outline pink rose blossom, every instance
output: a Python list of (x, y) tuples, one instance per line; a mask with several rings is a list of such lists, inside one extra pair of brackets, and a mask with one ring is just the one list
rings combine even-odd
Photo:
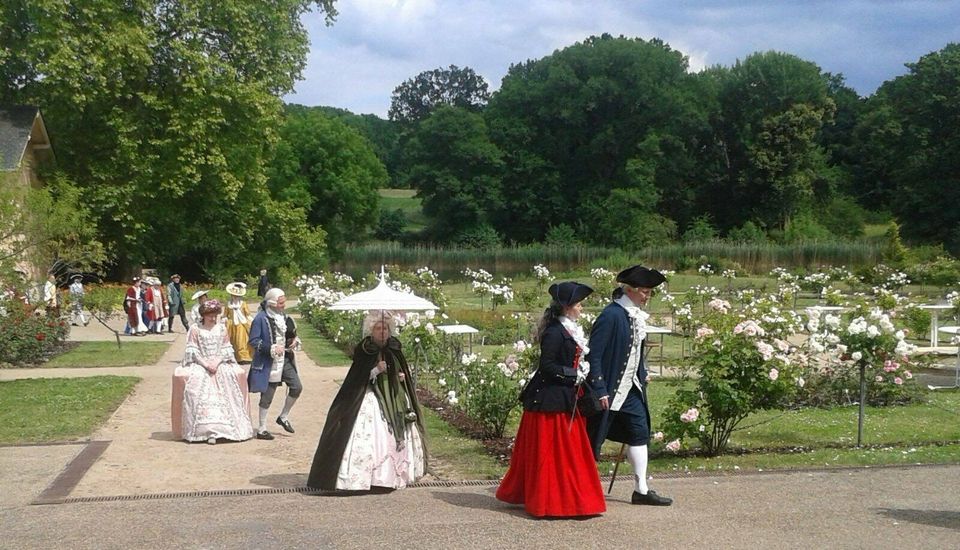
[(896, 385), (901, 385), (903, 384), (903, 380), (899, 377), (895, 377), (893, 381)]
[(663, 440), (664, 436), (663, 432), (659, 432), (654, 433), (652, 437), (653, 441), (659, 442)]
[(699, 339), (703, 339), (712, 335), (716, 332), (707, 327), (701, 327), (697, 329), (696, 338)]
[(769, 372), (768, 374), (769, 378), (773, 381), (777, 380), (779, 376), (779, 372), (776, 368), (772, 368)]
[(913, 378), (912, 373), (909, 371), (904, 371), (904, 378), (908, 380)]
[(875, 378), (875, 382), (881, 382), (883, 381), (883, 377), (881, 375), (877, 375)]
[(665, 447), (668, 450), (672, 452), (678, 452), (681, 446), (679, 439), (675, 439), (667, 444)]
[(685, 412), (680, 415), (680, 418), (682, 422), (688, 423), (696, 421), (699, 416), (699, 412), (697, 408), (690, 408)]

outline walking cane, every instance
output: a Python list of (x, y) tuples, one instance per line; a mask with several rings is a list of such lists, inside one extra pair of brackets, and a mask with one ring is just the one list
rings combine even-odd
[(577, 405), (580, 395), (580, 391), (575, 391), (575, 399), (571, 416), (568, 426), (568, 432), (572, 431), (572, 428), (577, 411)]
[(626, 445), (625, 443), (622, 443), (617, 459), (615, 463), (614, 469), (608, 489), (607, 494), (611, 494), (612, 490), (619, 466), (623, 459)]

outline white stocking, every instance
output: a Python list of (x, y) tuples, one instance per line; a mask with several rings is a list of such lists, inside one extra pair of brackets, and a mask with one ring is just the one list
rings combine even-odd
[(259, 408), (259, 425), (258, 432), (266, 432), (266, 421), (269, 409), (265, 408)]
[(647, 445), (639, 446), (628, 446), (627, 451), (627, 460), (633, 469), (635, 482), (635, 491), (644, 495), (648, 494), (647, 479), (648, 451)]

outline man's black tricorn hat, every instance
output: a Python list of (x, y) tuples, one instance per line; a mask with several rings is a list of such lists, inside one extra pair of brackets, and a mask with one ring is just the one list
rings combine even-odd
[(639, 265), (635, 265), (624, 270), (619, 273), (616, 278), (617, 282), (625, 284), (635, 288), (654, 288), (666, 281), (665, 275), (654, 269), (650, 269)]
[(555, 283), (550, 286), (548, 291), (552, 298), (564, 306), (569, 307), (583, 300), (593, 292), (592, 288), (586, 285), (570, 281)]

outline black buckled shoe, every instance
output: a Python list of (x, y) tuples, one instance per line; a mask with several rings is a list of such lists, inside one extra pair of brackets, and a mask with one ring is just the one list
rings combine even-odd
[(267, 431), (263, 431), (261, 432), (257, 432), (255, 437), (258, 439), (265, 440), (274, 440), (275, 438), (274, 436)]
[(276, 421), (283, 429), (289, 433), (296, 433), (292, 425), (289, 420), (290, 419), (285, 419), (281, 417), (277, 417)]
[(670, 506), (673, 502), (671, 498), (660, 496), (654, 490), (649, 490), (647, 494), (644, 495), (636, 491), (633, 492), (631, 500), (631, 504), (638, 505), (667, 506)]

